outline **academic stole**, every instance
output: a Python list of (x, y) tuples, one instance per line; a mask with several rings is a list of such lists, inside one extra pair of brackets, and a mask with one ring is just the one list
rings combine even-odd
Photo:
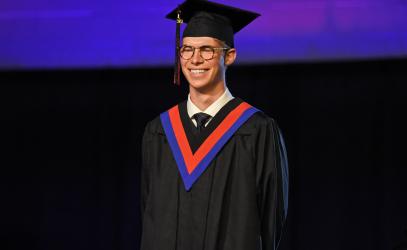
[(177, 105), (160, 115), (160, 118), (168, 141), (186, 190), (189, 191), (192, 186), (206, 169), (217, 154), (239, 128), (255, 113), (260, 111), (245, 102), (243, 102), (232, 110), (216, 128), (204, 141), (194, 154), (192, 151), (183, 126), (182, 123), (179, 111), (179, 106)]

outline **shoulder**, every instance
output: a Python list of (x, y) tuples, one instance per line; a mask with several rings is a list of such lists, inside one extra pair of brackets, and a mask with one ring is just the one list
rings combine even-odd
[(274, 118), (273, 118), (261, 110), (254, 106), (252, 106), (258, 110), (258, 111), (251, 116), (246, 123), (246, 126), (253, 129), (258, 129), (274, 127), (278, 127), (278, 126)]
[(144, 133), (147, 134), (163, 134), (164, 132), (161, 121), (161, 115), (166, 112), (170, 109), (178, 105), (185, 105), (187, 101), (183, 101), (183, 102), (176, 104), (168, 108), (164, 111), (158, 115), (153, 119), (148, 122), (147, 123), (145, 127)]
[(144, 133), (147, 134), (154, 134), (158, 133), (163, 130), (162, 127), (160, 117), (160, 115), (158, 115), (152, 120), (147, 123), (145, 127)]
[(250, 121), (253, 125), (260, 126), (267, 126), (271, 124), (275, 124), (275, 120), (271, 117), (264, 113), (264, 112), (260, 110), (254, 114), (251, 118)]

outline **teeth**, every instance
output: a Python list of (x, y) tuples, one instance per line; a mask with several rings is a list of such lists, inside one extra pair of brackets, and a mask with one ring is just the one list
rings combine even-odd
[(196, 74), (200, 74), (205, 72), (205, 70), (201, 69), (191, 69), (191, 71), (190, 69), (191, 73)]

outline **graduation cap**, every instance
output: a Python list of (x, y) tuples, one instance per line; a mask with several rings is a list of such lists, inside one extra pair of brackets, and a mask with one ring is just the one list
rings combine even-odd
[(180, 27), (181, 23), (188, 23), (183, 33), (183, 37), (212, 37), (222, 41), (232, 48), (234, 47), (234, 35), (259, 16), (260, 14), (253, 12), (217, 3), (204, 0), (186, 0), (165, 17), (176, 21), (176, 38), (175, 63), (174, 84), (180, 85), (180, 64), (179, 60), (180, 38)]

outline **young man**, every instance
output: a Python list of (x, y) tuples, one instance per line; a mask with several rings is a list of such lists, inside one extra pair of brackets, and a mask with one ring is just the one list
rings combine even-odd
[(283, 140), (275, 122), (265, 114), (238, 98), (234, 98), (227, 87), (225, 79), (226, 68), (235, 61), (236, 55), (233, 39), (233, 35), (257, 17), (259, 14), (207, 1), (187, 0), (174, 11), (169, 14), (168, 18), (182, 18), (188, 25), (183, 34), (183, 44), (179, 51), (181, 69), (189, 84), (189, 92), (188, 99), (163, 113), (147, 125), (143, 139), (143, 161), (141, 181), (142, 238), (141, 250), (269, 250), (277, 249), (287, 211), (288, 197), (288, 170)]

